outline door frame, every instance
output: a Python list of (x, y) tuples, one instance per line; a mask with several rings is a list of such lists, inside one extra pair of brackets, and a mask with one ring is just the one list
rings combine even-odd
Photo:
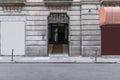
[[(69, 28), (70, 24), (69, 25), (70, 21), (70, 18), (66, 12), (61, 13), (57, 12), (59, 13), (53, 12), (51, 12), (47, 17), (47, 55), (48, 57), (50, 53), (49, 52), (49, 26), (50, 22), (49, 24), (49, 19), (48, 19), (50, 15), (55, 13), (56, 14), (64, 14), (62, 13), (66, 14), (66, 15), (68, 18), (68, 24), (67, 22), (68, 26), (68, 51), (67, 55), (70, 56), (70, 36), (69, 38), (70, 34), (69, 35), (70, 31), (70, 26)], [(57, 24), (59, 24), (58, 22)]]

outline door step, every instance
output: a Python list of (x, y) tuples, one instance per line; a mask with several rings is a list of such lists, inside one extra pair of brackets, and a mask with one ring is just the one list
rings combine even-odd
[(55, 44), (54, 43), (52, 52), (54, 55), (54, 53), (58, 54), (56, 53), (63, 53), (63, 44)]

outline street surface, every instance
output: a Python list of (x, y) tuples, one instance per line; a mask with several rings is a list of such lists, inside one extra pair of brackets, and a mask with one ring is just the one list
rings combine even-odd
[(0, 80), (120, 80), (120, 64), (79, 64), (59, 63), (51, 64), (47, 63), (43, 64), (45, 63), (0, 63)]

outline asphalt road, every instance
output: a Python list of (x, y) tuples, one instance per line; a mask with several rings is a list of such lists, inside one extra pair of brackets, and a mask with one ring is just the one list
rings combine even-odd
[(120, 64), (56, 64), (58, 63), (54, 64), (48, 64), (32, 63), (15, 63), (17, 64), (13, 63), (0, 63), (0, 80), (120, 80)]

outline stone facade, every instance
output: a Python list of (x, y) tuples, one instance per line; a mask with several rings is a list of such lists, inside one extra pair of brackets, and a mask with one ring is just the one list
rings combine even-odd
[(98, 55), (102, 54), (99, 52), (101, 52), (100, 47), (101, 49), (101, 33), (99, 23), (99, 10), (98, 12), (100, 5), (98, 4), (82, 4), (81, 7), (81, 30), (82, 40), (81, 38), (82, 42), (81, 41), (82, 45), (81, 47), (82, 47), (81, 51), (82, 49), (82, 55), (85, 56), (91, 56), (95, 55), (96, 51), (97, 50), (99, 54)]
[[(48, 6), (46, 6), (42, 0), (27, 0), (24, 6), (12, 6), (14, 7), (8, 6), (1, 6), (0, 9), (0, 17), (5, 16), (16, 16), (16, 18), (18, 18), (17, 16), (20, 16), (26, 18), (24, 19), (25, 23), (25, 56), (48, 56), (48, 21), (47, 19), (49, 15), (51, 12), (55, 12), (62, 13), (62, 12), (67, 13), (70, 19), (69, 22), (69, 52), (70, 56), (94, 56), (96, 52), (96, 50), (98, 51), (98, 55), (101, 55), (101, 33), (99, 23), (99, 12), (100, 2), (96, 0), (84, 0), (78, 1), (80, 0), (74, 0), (71, 5), (66, 7), (66, 6), (63, 5), (58, 7)], [(20, 18), (16, 20), (21, 22)], [(3, 20), (5, 19), (1, 19), (1, 21)], [(6, 21), (8, 21), (7, 19)]]

